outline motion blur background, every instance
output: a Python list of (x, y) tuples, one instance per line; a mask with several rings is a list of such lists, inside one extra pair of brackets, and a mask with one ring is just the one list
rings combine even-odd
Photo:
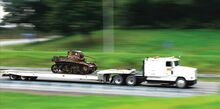
[[(0, 0), (0, 16), (1, 20), (0, 31), (0, 66), (25, 67), (50, 68), (52, 64), (51, 59), (53, 55), (66, 55), (66, 50), (80, 50), (91, 57), (95, 58), (99, 69), (114, 68), (134, 68), (141, 70), (142, 61), (145, 57), (156, 56), (181, 56), (181, 64), (193, 67), (198, 68), (200, 74), (220, 74), (220, 13), (220, 0)], [(76, 96), (71, 98), (65, 97), (49, 96), (51, 97), (34, 95), (1, 92), (0, 109), (13, 108), (21, 108), (25, 109), (36, 108), (70, 108), (74, 107), (83, 108), (131, 108), (180, 108), (219, 109), (219, 95), (178, 99), (161, 98), (129, 97), (83, 96)], [(198, 80), (209, 81), (219, 81), (219, 78), (200, 79)]]
[[(144, 57), (153, 56), (181, 56), (184, 65), (199, 68), (199, 73), (219, 73), (220, 56), (220, 30), (220, 0), (116, 0), (62, 0), (3, 0), (1, 3), (1, 16), (4, 15), (2, 19), (0, 31), (1, 47), (1, 66), (45, 67), (49, 67), (52, 64), (50, 60), (53, 55), (66, 55), (66, 50), (77, 49), (85, 52), (96, 59), (100, 69), (107, 68), (135, 68), (140, 69)], [(7, 43), (6, 40), (11, 40), (12, 42)], [(21, 39), (30, 39), (25, 41)], [(21, 45), (12, 45), (18, 43)]]

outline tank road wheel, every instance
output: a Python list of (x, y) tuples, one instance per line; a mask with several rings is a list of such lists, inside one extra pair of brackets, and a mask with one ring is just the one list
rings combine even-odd
[(122, 75), (116, 75), (113, 79), (113, 83), (117, 85), (122, 85), (124, 82), (124, 77), (123, 79)]
[(126, 84), (130, 86), (135, 86), (137, 83), (136, 77), (133, 75), (131, 75), (127, 77), (126, 80)]
[(63, 74), (66, 73), (65, 69), (66, 71), (65, 66), (66, 65), (59, 65), (59, 69), (60, 69), (59, 73)]
[(93, 68), (89, 68), (91, 69), (87, 72), (90, 74), (91, 74), (96, 71), (96, 68), (94, 66)]
[(57, 73), (61, 70), (59, 70), (59, 66), (55, 64), (53, 65), (52, 65), (51, 70), (53, 73)]
[(89, 70), (87, 66), (82, 66), (81, 73), (84, 74), (88, 74), (88, 72)]
[(65, 73), (71, 73), (71, 70), (69, 65), (64, 65), (62, 69), (64, 72)]
[(79, 73), (79, 66), (77, 65), (72, 65), (71, 68), (71, 72), (72, 74), (76, 74)]

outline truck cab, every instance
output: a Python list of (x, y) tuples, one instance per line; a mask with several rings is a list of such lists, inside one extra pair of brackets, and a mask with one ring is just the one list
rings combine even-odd
[(197, 69), (195, 68), (183, 66), (180, 65), (180, 59), (173, 57), (162, 57), (164, 58), (158, 57), (154, 57), (150, 58), (145, 58), (144, 61), (144, 65), (143, 74), (146, 78), (148, 82), (156, 82), (165, 83), (176, 84), (177, 87), (183, 87), (190, 86), (195, 84), (197, 79), (196, 75), (197, 73)]
[(196, 84), (197, 79), (196, 74), (198, 69), (190, 67), (182, 66), (180, 64), (180, 59), (173, 57), (152, 57), (150, 58), (145, 58), (143, 64), (143, 69), (142, 71), (138, 71), (135, 69), (110, 69), (98, 71), (97, 73), (100, 77), (99, 80), (102, 80), (104, 83), (107, 82), (113, 83), (117, 85), (128, 84), (126, 85), (132, 86), (137, 85), (143, 82), (162, 84), (174, 85), (178, 87), (179, 88), (184, 88)]

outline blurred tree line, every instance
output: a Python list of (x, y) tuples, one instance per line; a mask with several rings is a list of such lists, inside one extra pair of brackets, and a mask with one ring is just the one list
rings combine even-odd
[[(220, 0), (114, 0), (114, 15), (115, 27), (124, 28), (220, 28)], [(3, 0), (5, 3), (5, 11), (10, 12), (3, 20), (4, 22), (15, 23), (30, 23), (34, 25), (37, 30), (42, 31), (53, 31), (65, 34), (81, 33), (87, 35), (92, 31), (102, 29), (104, 20), (103, 17), (103, 4), (103, 0)]]
[(4, 0), (5, 4), (4, 3), (5, 11), (10, 12), (10, 14), (6, 15), (3, 20), (6, 23), (27, 23), (35, 25), (35, 29), (39, 30), (40, 31), (51, 31), (61, 33), (67, 35), (73, 34), (76, 33), (80, 33), (85, 35), (89, 35), (91, 31), (101, 29), (102, 27), (102, 0), (49, 0)]
[(220, 28), (220, 0), (131, 0), (133, 1), (129, 3), (125, 6), (127, 11), (123, 16), (126, 22), (125, 21), (124, 25), (130, 27), (143, 27), (164, 28), (216, 28)]

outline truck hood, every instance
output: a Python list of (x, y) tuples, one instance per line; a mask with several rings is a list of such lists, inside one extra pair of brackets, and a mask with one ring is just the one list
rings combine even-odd
[(197, 69), (195, 68), (183, 66), (178, 66), (174, 68), (173, 69), (174, 75), (181, 76), (185, 78), (187, 80), (196, 80), (197, 78)]

